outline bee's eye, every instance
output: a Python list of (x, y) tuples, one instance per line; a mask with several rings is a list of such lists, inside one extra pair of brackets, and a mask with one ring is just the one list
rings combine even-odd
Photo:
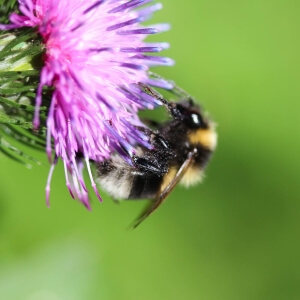
[(192, 115), (191, 113), (191, 118), (194, 124), (199, 126), (200, 124), (201, 126), (202, 120), (200, 118), (200, 116), (194, 113)]
[(206, 122), (203, 118), (198, 108), (196, 107), (187, 107), (181, 104), (176, 104), (171, 111), (172, 114), (174, 118), (182, 121), (186, 124), (189, 129), (206, 128), (208, 126)]
[(185, 120), (187, 124), (190, 128), (198, 128), (205, 127), (205, 124), (202, 118), (199, 114), (195, 113), (191, 113), (190, 115), (186, 116), (185, 115)]

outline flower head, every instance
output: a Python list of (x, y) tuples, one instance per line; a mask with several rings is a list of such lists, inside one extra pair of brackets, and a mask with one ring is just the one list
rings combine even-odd
[[(138, 110), (146, 108), (151, 109), (160, 104), (158, 100), (143, 92), (139, 84), (140, 82), (167, 88), (171, 85), (163, 80), (151, 80), (146, 73), (149, 67), (155, 65), (172, 65), (173, 61), (167, 58), (143, 54), (159, 52), (169, 47), (167, 43), (146, 43), (144, 40), (147, 35), (157, 33), (168, 29), (166, 23), (144, 28), (140, 23), (149, 19), (154, 12), (162, 7), (159, 3), (144, 7), (143, 5), (153, 1), (149, 0), (133, 0), (129, 1), (119, 0), (19, 0), (20, 15), (13, 13), (10, 17), (11, 25), (1, 25), (0, 29), (10, 29), (24, 27), (36, 27), (43, 40), (45, 51), (35, 105), (34, 127), (39, 127), (39, 110), (42, 103), (42, 91), (45, 86), (53, 86), (54, 88), (47, 118), (47, 151), (49, 159), (52, 163), (47, 184), (47, 202), (49, 197), (51, 176), (58, 157), (63, 160), (67, 185), (72, 196), (77, 197), (89, 208), (88, 195), (82, 174), (84, 160), (86, 164), (92, 185), (99, 198), (89, 165), (90, 160), (101, 161), (110, 157), (112, 152), (117, 151), (129, 161), (135, 150), (132, 145), (137, 142), (149, 147), (148, 138), (135, 128), (142, 125), (137, 115)], [(55, 154), (52, 158), (53, 146)]]

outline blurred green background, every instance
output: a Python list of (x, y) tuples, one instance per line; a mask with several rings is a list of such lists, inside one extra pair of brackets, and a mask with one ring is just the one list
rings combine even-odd
[(100, 204), (93, 195), (92, 212), (88, 212), (82, 205), (71, 199), (66, 188), (61, 164), (55, 171), (52, 183), (51, 208), (45, 207), (44, 188), (49, 168), (44, 153), (34, 153), (46, 163), (30, 170), (0, 155), (0, 289), (1, 299), (16, 300), (143, 299), (268, 300), (300, 299), (300, 249), (299, 245), (300, 223), (299, 151), (300, 125), (299, 121), (300, 103), (299, 20), (300, 4), (299, 0), (273, 1), (262, 0), (246, 1), (162, 0), (165, 9), (155, 15), (155, 22), (170, 22), (173, 30), (151, 39), (170, 42), (173, 47), (164, 54), (177, 60), (173, 68), (156, 68), (156, 72), (175, 81), (199, 100), (218, 124), (219, 145), (207, 172), (205, 183), (189, 189), (178, 187), (165, 204), (135, 231), (125, 230), (146, 203), (129, 201), (116, 206), (103, 192), (104, 203)]

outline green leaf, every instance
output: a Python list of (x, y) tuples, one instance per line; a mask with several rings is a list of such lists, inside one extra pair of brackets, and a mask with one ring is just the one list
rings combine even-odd
[(9, 20), (9, 16), (11, 12), (19, 10), (18, 9), (18, 5), (17, 0), (0, 0), (0, 23), (7, 23)]

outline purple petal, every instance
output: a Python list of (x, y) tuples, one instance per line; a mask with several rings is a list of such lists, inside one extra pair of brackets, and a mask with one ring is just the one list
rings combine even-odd
[(137, 18), (136, 18), (120, 23), (110, 26), (105, 30), (110, 31), (111, 31), (127, 26), (138, 23), (144, 22), (146, 19), (147, 18), (139, 17)]
[(130, 53), (148, 52), (159, 52), (163, 50), (163, 48), (161, 47), (139, 47), (135, 48), (131, 47), (127, 47), (125, 48), (121, 48), (121, 52)]
[(83, 14), (87, 14), (89, 12), (102, 4), (105, 0), (100, 0), (98, 1), (97, 1), (92, 5), (83, 11)]
[(142, 34), (146, 34), (144, 35), (151, 34), (155, 34), (160, 32), (160, 30), (156, 28), (143, 28), (141, 29), (136, 29), (130, 30), (118, 31), (117, 34), (120, 35), (125, 35)]
[(110, 13), (115, 13), (123, 11), (129, 8), (133, 8), (153, 1), (154, 0), (131, 0), (133, 1), (129, 1), (114, 8), (107, 12)]

